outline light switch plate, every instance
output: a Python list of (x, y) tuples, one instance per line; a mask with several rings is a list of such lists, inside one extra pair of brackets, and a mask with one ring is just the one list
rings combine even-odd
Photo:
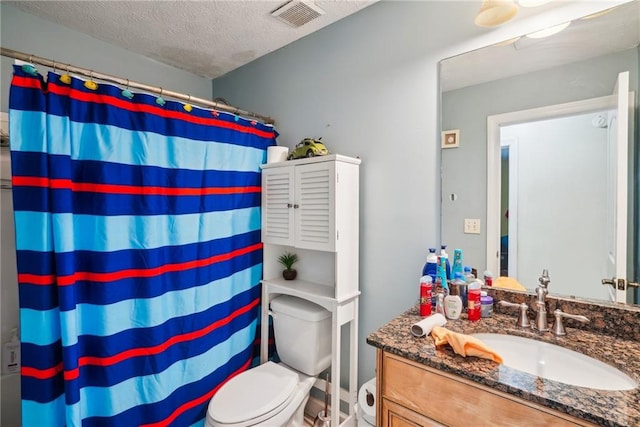
[(467, 234), (480, 234), (480, 219), (465, 219), (464, 222), (464, 233)]

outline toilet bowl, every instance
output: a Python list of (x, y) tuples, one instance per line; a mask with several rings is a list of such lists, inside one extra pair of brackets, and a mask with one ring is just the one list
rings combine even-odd
[(304, 408), (308, 400), (310, 391), (316, 379), (298, 372), (280, 363), (268, 362), (257, 367), (244, 372), (233, 378), (221, 388), (217, 394), (212, 398), (207, 409), (206, 422), (206, 427), (244, 427), (258, 425), (278, 427), (303, 427)]
[(309, 398), (309, 394), (318, 374), (330, 366), (331, 354), (331, 315), (327, 310), (306, 300), (287, 295), (282, 295), (271, 300), (271, 310), (273, 314), (274, 335), (281, 363), (268, 362), (246, 371), (234, 377), (224, 384), (211, 399), (208, 406), (205, 423), (206, 427), (245, 427), (252, 426), (287, 427), (302, 427), (304, 423), (304, 408)]

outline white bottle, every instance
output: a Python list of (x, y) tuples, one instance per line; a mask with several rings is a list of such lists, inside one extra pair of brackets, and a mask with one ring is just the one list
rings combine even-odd
[(449, 295), (444, 298), (444, 305), (445, 315), (447, 319), (455, 320), (459, 318), (462, 311), (463, 305), (462, 299), (457, 295)]
[(17, 332), (17, 328), (13, 328), (11, 341), (4, 344), (3, 351), (3, 370), (5, 374), (8, 374), (20, 372), (20, 343), (18, 339)]

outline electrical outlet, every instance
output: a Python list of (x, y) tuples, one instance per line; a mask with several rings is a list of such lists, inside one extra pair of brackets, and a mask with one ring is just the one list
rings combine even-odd
[(480, 234), (480, 219), (465, 219), (464, 222), (464, 233), (467, 234)]

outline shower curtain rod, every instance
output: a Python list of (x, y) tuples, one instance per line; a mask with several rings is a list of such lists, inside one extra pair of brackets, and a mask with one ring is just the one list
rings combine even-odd
[(156, 94), (169, 97), (190, 103), (200, 105), (222, 111), (259, 120), (266, 124), (274, 124), (275, 120), (270, 117), (239, 109), (239, 108), (177, 92), (166, 90), (160, 87), (148, 85), (112, 75), (106, 74), (64, 63), (32, 55), (2, 47), (0, 47), (0, 55), (27, 62), (38, 64), (55, 69), (63, 70), (68, 72), (118, 84)]

